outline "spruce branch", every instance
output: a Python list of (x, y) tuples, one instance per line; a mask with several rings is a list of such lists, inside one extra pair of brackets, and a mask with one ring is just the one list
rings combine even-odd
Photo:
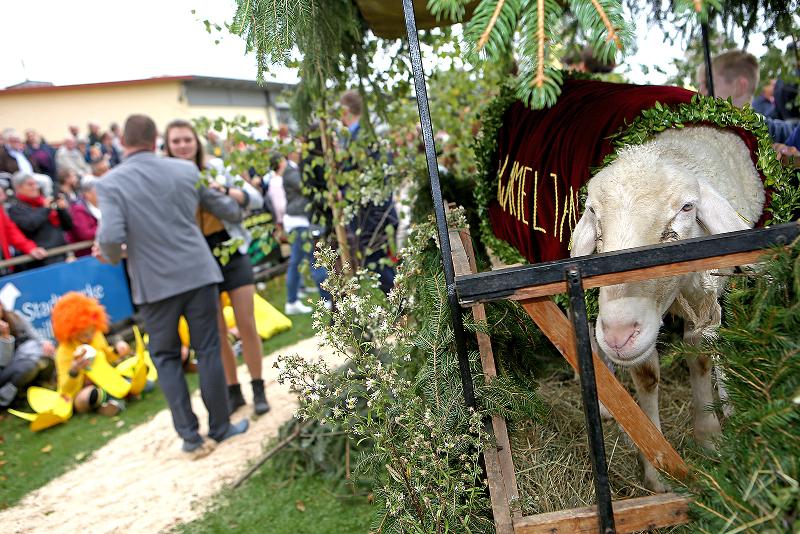
[(477, 50), (481, 50), (485, 45), (489, 38), (489, 36), (494, 27), (498, 17), (505, 3), (505, 0), (498, 0), (496, 7), (489, 22), (480, 39), (477, 46)]
[(608, 32), (607, 41), (614, 40), (618, 50), (622, 50), (623, 48), (622, 43), (614, 27), (605, 11), (598, 1), (599, 0), (591, 0), (592, 4), (603, 22)]

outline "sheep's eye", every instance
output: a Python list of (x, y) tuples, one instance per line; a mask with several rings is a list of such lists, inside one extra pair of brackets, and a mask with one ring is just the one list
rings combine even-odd
[(682, 206), (682, 211), (687, 212), (691, 211), (695, 207), (693, 203), (687, 203)]

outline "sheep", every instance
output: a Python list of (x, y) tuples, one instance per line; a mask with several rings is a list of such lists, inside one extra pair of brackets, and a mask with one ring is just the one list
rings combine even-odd
[[(752, 228), (762, 213), (765, 200), (764, 187), (745, 144), (737, 134), (705, 125), (663, 131), (649, 142), (620, 150), (616, 159), (590, 179), (584, 213), (573, 230), (570, 255), (574, 257), (669, 242), (677, 240)], [(713, 336), (720, 324), (721, 309), (718, 298), (725, 283), (725, 278), (707, 272), (601, 287), (595, 337), (600, 349), (611, 361), (630, 370), (641, 408), (661, 431), (658, 407), (659, 366), (656, 341), (664, 314), (671, 313), (685, 320), (684, 340), (697, 345), (704, 337)], [(706, 354), (688, 358), (691, 385), (695, 440), (705, 447), (713, 449), (713, 438), (721, 431), (717, 416), (706, 407), (713, 402), (711, 378), (712, 364)], [(655, 468), (642, 457), (645, 487), (657, 492), (668, 491)]]

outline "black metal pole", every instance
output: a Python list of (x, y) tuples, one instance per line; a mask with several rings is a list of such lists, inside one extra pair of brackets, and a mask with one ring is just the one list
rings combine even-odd
[(449, 306), (452, 318), (457, 352), (465, 402), (467, 406), (475, 406), (474, 386), (470, 369), (461, 307), (458, 300), (455, 288), (455, 274), (451, 259), (452, 255), (438, 171), (428, 99), (412, 0), (402, 0), (413, 72), (422, 133), (423, 137), (437, 226)]
[(701, 28), (703, 49), (705, 64), (706, 78), (706, 82), (708, 93), (708, 95), (714, 97), (715, 93), (713, 79), (711, 55), (709, 37), (709, 27), (708, 22), (701, 22)]
[(608, 475), (602, 425), (600, 415), (592, 353), (584, 293), (580, 271), (577, 267), (572, 267), (567, 272), (570, 307), (576, 340), (578, 356), (583, 405), (586, 423), (597, 501), (600, 530), (601, 534), (612, 534), (616, 533)]

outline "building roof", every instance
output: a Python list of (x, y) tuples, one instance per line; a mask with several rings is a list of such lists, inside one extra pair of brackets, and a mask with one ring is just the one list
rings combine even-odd
[[(13, 85), (0, 90), (0, 95), (7, 94), (35, 93), (68, 90), (137, 85), (153, 84), (177, 81), (185, 82), (194, 85), (209, 87), (220, 87), (259, 90), (273, 92), (280, 92), (293, 86), (293, 84), (270, 82), (259, 83), (252, 80), (245, 80), (188, 75), (186, 76), (164, 76), (141, 79), (95, 83), (64, 85), (30, 85), (25, 83)], [(48, 82), (37, 82), (43, 84)]]

